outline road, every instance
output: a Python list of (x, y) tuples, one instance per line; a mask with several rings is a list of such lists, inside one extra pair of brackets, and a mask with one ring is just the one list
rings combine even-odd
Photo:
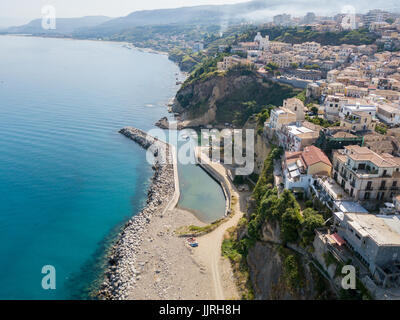
[(224, 235), (229, 228), (236, 226), (243, 215), (240, 204), (245, 202), (245, 197), (240, 195), (229, 179), (225, 167), (218, 163), (211, 163), (209, 164), (225, 178), (230, 189), (231, 194), (239, 201), (235, 201), (233, 208), (233, 216), (219, 227), (210, 233), (198, 238), (199, 246), (195, 251), (195, 255), (199, 258), (207, 269), (211, 272), (214, 290), (215, 300), (224, 300), (231, 297), (233, 295), (226, 296), (225, 288), (235, 288), (235, 283), (227, 283), (227, 279), (222, 280), (221, 259), (222, 261), (221, 250)]

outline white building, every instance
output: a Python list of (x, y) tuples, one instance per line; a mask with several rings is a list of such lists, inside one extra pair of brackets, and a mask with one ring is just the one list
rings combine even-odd
[(257, 42), (259, 45), (259, 49), (262, 50), (268, 50), (269, 46), (269, 36), (266, 36), (263, 38), (260, 32), (258, 32), (254, 39), (254, 42)]
[(386, 105), (380, 105), (378, 106), (377, 115), (378, 118), (387, 124), (394, 125), (400, 124), (400, 110), (399, 106), (398, 108), (388, 105), (384, 104)]
[(345, 116), (349, 116), (353, 114), (355, 112), (363, 112), (369, 114), (372, 118), (376, 118), (377, 107), (375, 105), (369, 104), (362, 104), (358, 102), (354, 103), (356, 104), (345, 103), (341, 108), (339, 114), (340, 118), (345, 118)]

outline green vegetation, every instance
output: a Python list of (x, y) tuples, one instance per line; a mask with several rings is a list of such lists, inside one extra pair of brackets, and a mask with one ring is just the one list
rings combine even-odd
[(228, 231), (228, 233), (223, 241), (222, 246), (222, 256), (223, 256), (229, 259), (231, 263), (236, 284), (239, 291), (243, 300), (254, 300), (254, 294), (250, 278), (249, 269), (246, 261), (247, 253), (242, 251), (242, 247), (237, 239), (237, 231), (241, 229), (245, 225), (246, 221), (243, 217), (236, 228), (235, 227)]
[(229, 54), (225, 53), (221, 53), (213, 57), (205, 57), (196, 67), (185, 82), (183, 86), (187, 86), (197, 81), (203, 81), (209, 78), (214, 75), (217, 70), (217, 63), (223, 60), (223, 58)]
[[(260, 134), (263, 132), (264, 123), (270, 118), (271, 111), (276, 108), (276, 107), (272, 105), (267, 105), (262, 111), (256, 115), (257, 127), (257, 133)], [(258, 179), (257, 180), (258, 182)]]
[(185, 49), (175, 48), (169, 51), (169, 59), (177, 63), (181, 69), (181, 70), (186, 71), (192, 71), (195, 67), (197, 65), (204, 59), (207, 57), (204, 53), (198, 52), (194, 53), (191, 49)]
[(282, 28), (279, 36), (278, 36), (272, 40), (279, 41), (297, 44), (305, 42), (309, 42), (314, 41), (319, 43), (322, 45), (339, 45), (343, 44), (364, 45), (364, 44), (368, 45), (374, 43), (378, 37), (377, 35), (371, 32), (367, 29), (349, 30), (337, 32), (323, 32), (313, 31), (310, 27), (302, 28), (293, 27), (291, 28)]
[(319, 43), (322, 45), (340, 45), (344, 44), (361, 45), (365, 44), (367, 45), (372, 44), (380, 37), (366, 28), (354, 30), (347, 30), (335, 32), (325, 32), (313, 31), (311, 27), (287, 27), (277, 26), (275, 27), (246, 29), (238, 39), (241, 41), (252, 41), (257, 32), (261, 32), (263, 36), (268, 35), (272, 41), (279, 41), (296, 44), (314, 41)]
[(283, 262), (283, 278), (287, 287), (293, 291), (304, 286), (304, 277), (303, 273), (301, 269), (301, 264), (298, 256), (293, 254), (288, 254), (290, 255), (287, 255)]
[(378, 133), (385, 135), (387, 132), (387, 127), (386, 125), (382, 123), (378, 123), (375, 128), (375, 131)]
[(269, 62), (265, 67), (265, 70), (269, 72), (272, 72), (278, 70), (279, 68), (278, 64), (277, 64), (273, 62)]
[(273, 146), (273, 147), (268, 156), (264, 162), (264, 167), (253, 193), (253, 196), (258, 204), (261, 200), (261, 199), (267, 192), (267, 191), (272, 189), (274, 181), (273, 171), (274, 169), (274, 161), (280, 158), (283, 154), (283, 149)]
[(306, 65), (305, 64), (304, 69), (311, 70), (319, 70), (320, 68), (320, 66), (316, 64), (311, 64), (313, 65)]
[(243, 86), (232, 92), (232, 93), (217, 101), (217, 111), (216, 118), (218, 123), (232, 123), (238, 127), (243, 126), (250, 116), (257, 114), (263, 110), (268, 108), (269, 105), (282, 105), (283, 101), (296, 95), (298, 91), (292, 87), (269, 81), (265, 83), (257, 81), (257, 76), (253, 71), (243, 68), (241, 69), (232, 69), (228, 71), (227, 77), (237, 78), (240, 75), (246, 75), (254, 78), (254, 81), (247, 81), (243, 83)]
[(368, 290), (364, 285), (359, 278), (356, 278), (356, 288), (358, 289), (349, 289), (347, 290), (341, 289), (339, 295), (340, 300), (372, 300), (372, 296), (370, 294)]
[(216, 221), (208, 225), (200, 227), (201, 226), (193, 226), (195, 225), (181, 227), (175, 231), (176, 234), (180, 236), (197, 236), (206, 234), (211, 232), (217, 228), (219, 226), (226, 221), (226, 217)]
[(324, 253), (323, 255), (325, 262), (325, 264), (328, 268), (331, 265), (337, 265), (337, 260), (332, 254), (332, 253), (328, 251), (329, 252)]
[(324, 226), (324, 220), (323, 216), (313, 209), (311, 208), (307, 208), (309, 209), (305, 209), (302, 213), (304, 219), (303, 222), (301, 236), (301, 240), (303, 245), (306, 245), (311, 244), (314, 239), (315, 235), (315, 230)]
[(303, 102), (304, 104), (306, 101), (306, 90), (302, 90), (296, 97), (297, 98)]
[(314, 115), (318, 115), (319, 108), (315, 106), (312, 106), (310, 109), (310, 110)]
[(337, 126), (340, 126), (340, 122), (332, 122), (322, 118), (318, 117), (312, 117), (306, 116), (306, 120), (314, 124), (321, 126), (325, 128)]

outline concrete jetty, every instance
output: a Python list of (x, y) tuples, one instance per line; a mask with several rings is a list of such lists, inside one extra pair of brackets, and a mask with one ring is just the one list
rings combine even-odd
[(179, 199), (179, 182), (178, 178), (176, 153), (173, 146), (152, 136), (137, 128), (128, 127), (120, 130), (120, 133), (133, 140), (145, 149), (151, 151), (154, 157), (153, 169), (154, 173), (148, 193), (147, 203), (144, 209), (127, 222), (120, 232), (117, 243), (112, 247), (108, 256), (107, 267), (105, 273), (105, 278), (97, 295), (99, 299), (116, 300), (123, 300), (128, 298), (128, 294), (134, 285), (139, 273), (136, 263), (136, 258), (152, 217), (161, 216), (168, 210), (175, 208)]

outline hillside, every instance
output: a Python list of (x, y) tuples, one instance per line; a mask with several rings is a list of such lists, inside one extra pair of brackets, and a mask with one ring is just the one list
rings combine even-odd
[(289, 86), (278, 84), (265, 79), (255, 71), (245, 68), (240, 68), (232, 69), (226, 72), (221, 72), (215, 71), (215, 67), (210, 67), (208, 72), (198, 74), (194, 73), (185, 83), (176, 95), (173, 111), (182, 115), (183, 126), (195, 126), (211, 124), (219, 124), (230, 123), (238, 127), (243, 126), (250, 116), (261, 111), (268, 105), (282, 105), (283, 100), (294, 96), (299, 92)]
[(111, 18), (103, 16), (87, 16), (89, 17), (73, 18), (58, 18), (56, 21), (56, 30), (46, 30), (42, 28), (42, 20), (38, 19), (34, 20), (27, 24), (22, 26), (11, 27), (3, 31), (13, 34), (33, 34), (40, 35), (38, 34), (55, 35), (72, 35), (73, 32), (81, 28), (89, 28), (103, 23), (107, 21), (111, 20)]
[(199, 27), (206, 25), (212, 25), (233, 24), (242, 22), (248, 20), (244, 14), (251, 14), (261, 10), (265, 9), (270, 5), (278, 2), (275, 0), (255, 0), (243, 3), (226, 5), (207, 5), (166, 9), (150, 10), (136, 11), (124, 17), (117, 18), (109, 21), (90, 29), (80, 32), (100, 34), (104, 36), (108, 36), (119, 33), (139, 27), (166, 25), (195, 25)]

